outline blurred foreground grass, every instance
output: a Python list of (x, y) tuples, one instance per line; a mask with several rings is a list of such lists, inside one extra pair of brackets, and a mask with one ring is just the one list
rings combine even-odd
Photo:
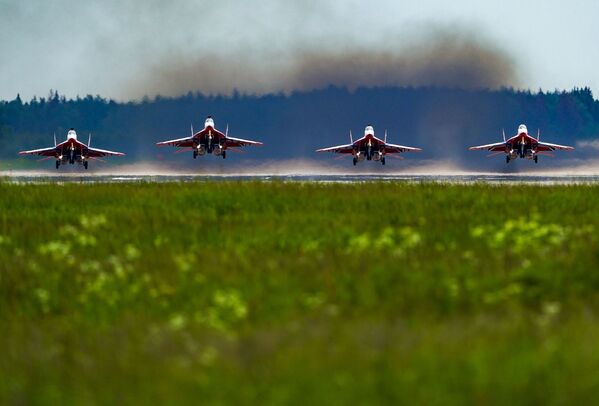
[(338, 184), (199, 182), (195, 183), (20, 185), (0, 182), (0, 404), (62, 403), (135, 404), (153, 403), (366, 404), (374, 403), (483, 404), (590, 403), (599, 397), (599, 186), (559, 186), (555, 187), (376, 183)]

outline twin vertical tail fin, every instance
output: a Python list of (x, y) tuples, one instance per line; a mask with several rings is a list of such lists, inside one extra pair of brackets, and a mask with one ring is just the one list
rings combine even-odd
[(91, 133), (89, 133), (88, 143), (87, 147), (88, 146), (89, 149), (91, 146)]
[(193, 125), (191, 122), (191, 135), (193, 138), (194, 134)]
[(385, 130), (384, 141), (386, 144), (387, 142), (387, 130)]
[(353, 138), (351, 130), (349, 131), (350, 143), (353, 144)]
[(228, 124), (227, 122), (226, 128), (225, 137), (228, 137)]
[(57, 144), (56, 139), (56, 135), (54, 132), (54, 145), (56, 148)]
[(503, 141), (506, 142), (505, 130), (503, 129), (502, 128)]
[(537, 142), (541, 141), (540, 140), (540, 129), (538, 129), (537, 136)]

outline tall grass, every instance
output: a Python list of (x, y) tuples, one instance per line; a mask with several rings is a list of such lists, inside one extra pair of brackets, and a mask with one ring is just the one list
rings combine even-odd
[(555, 187), (378, 183), (340, 184), (221, 182), (178, 183), (22, 185), (0, 182), (0, 403), (335, 403), (526, 403), (589, 402), (599, 396), (599, 238), (599, 186), (559, 186)]

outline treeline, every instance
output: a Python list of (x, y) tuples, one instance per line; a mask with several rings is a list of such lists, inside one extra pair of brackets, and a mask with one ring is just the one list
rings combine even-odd
[(135, 102), (117, 102), (97, 96), (68, 99), (53, 90), (48, 97), (24, 101), (18, 96), (13, 100), (0, 102), (0, 158), (14, 158), (17, 150), (51, 145), (53, 132), (62, 140), (68, 128), (75, 127), (86, 141), (88, 132), (93, 134), (92, 143), (99, 147), (119, 149), (128, 152), (127, 160), (178, 159), (167, 150), (154, 148), (154, 143), (160, 140), (185, 136), (190, 133), (190, 124), (200, 129), (206, 115), (213, 115), (219, 128), (224, 129), (228, 122), (231, 136), (258, 139), (265, 143), (264, 148), (257, 148), (243, 158), (273, 158), (314, 157), (314, 148), (345, 143), (350, 129), (360, 136), (365, 125), (372, 123), (380, 136), (387, 128), (390, 141), (426, 148), (422, 158), (466, 156), (465, 146), (501, 140), (501, 128), (511, 135), (519, 123), (526, 123), (531, 132), (540, 127), (545, 140), (572, 145), (581, 140), (599, 138), (599, 104), (588, 87), (558, 92), (534, 92), (505, 89), (497, 91), (468, 91), (456, 89), (428, 88), (366, 88), (353, 91), (332, 87), (322, 90), (301, 93), (254, 96), (235, 94), (229, 97), (204, 95), (192, 92), (180, 97), (157, 97)]

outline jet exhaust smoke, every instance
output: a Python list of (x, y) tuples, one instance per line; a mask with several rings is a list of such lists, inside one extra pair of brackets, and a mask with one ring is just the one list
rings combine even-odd
[(354, 90), (359, 87), (409, 86), (429, 86), (468, 89), (496, 89), (502, 87), (515, 87), (520, 85), (519, 75), (513, 60), (506, 52), (484, 39), (477, 39), (471, 34), (452, 27), (409, 36), (420, 38), (403, 47), (400, 35), (394, 42), (387, 38), (383, 43), (391, 45), (379, 48), (349, 47), (334, 50), (327, 46), (299, 49), (280, 61), (270, 62), (272, 58), (238, 55), (233, 58), (215, 54), (198, 56), (180, 55), (168, 55), (168, 60), (158, 60), (146, 65), (122, 96), (136, 98), (155, 95), (178, 96), (191, 90), (213, 95), (230, 95), (235, 91), (245, 94), (289, 93), (295, 91), (306, 91), (324, 88), (330, 85)]
[(0, 67), (0, 86), (5, 95), (44, 96), (49, 88), (57, 89), (68, 96), (95, 94), (125, 100), (157, 95), (176, 96), (190, 91), (200, 91), (206, 94), (230, 95), (236, 90), (243, 94), (261, 94), (313, 90), (333, 85), (347, 88), (393, 86), (424, 86), (455, 87), (469, 89), (520, 85), (519, 74), (510, 55), (482, 33), (484, 28), (467, 21), (441, 24), (428, 21), (410, 22), (405, 20), (406, 7), (403, 2), (375, 1), (366, 3), (357, 1), (307, 0), (283, 2), (278, 0), (182, 0), (174, 3), (161, 0), (146, 0), (87, 2), (31, 0), (27, 2), (6, 2), (0, 6), (0, 33), (11, 39), (0, 43), (1, 54), (7, 56)]

